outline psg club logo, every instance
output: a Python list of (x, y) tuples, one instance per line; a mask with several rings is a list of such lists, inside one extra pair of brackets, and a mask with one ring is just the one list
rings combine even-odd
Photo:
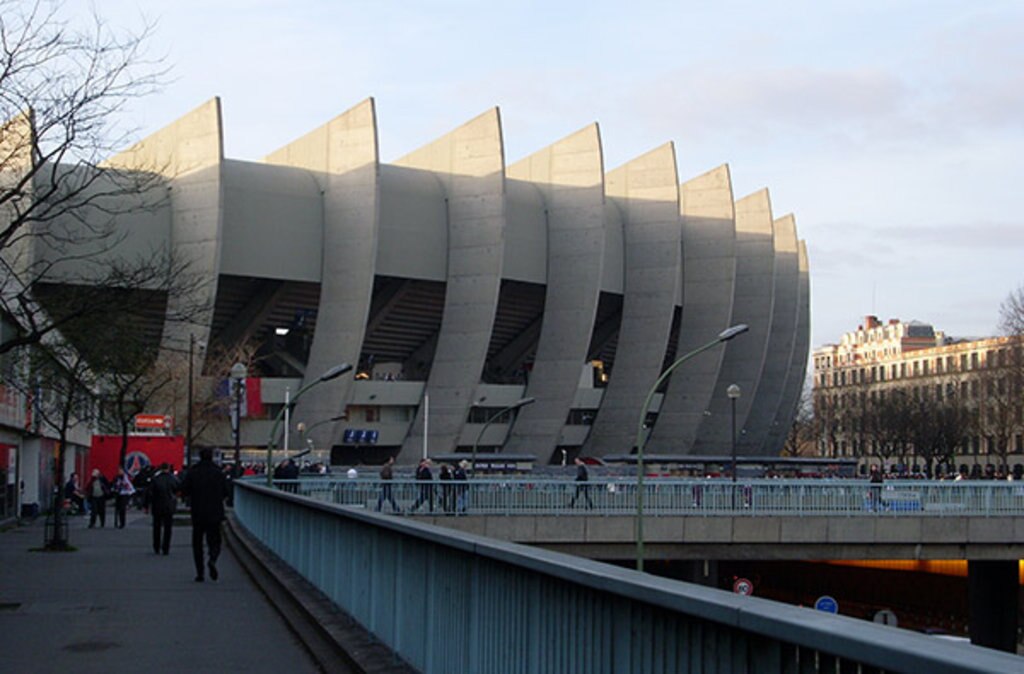
[(125, 460), (125, 471), (133, 478), (143, 469), (151, 465), (149, 457), (144, 453), (136, 451), (126, 455)]

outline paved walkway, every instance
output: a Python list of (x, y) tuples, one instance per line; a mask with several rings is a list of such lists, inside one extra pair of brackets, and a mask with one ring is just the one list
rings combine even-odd
[(55, 553), (36, 551), (44, 544), (43, 517), (30, 525), (0, 532), (0, 671), (69, 674), (143, 671), (149, 674), (192, 672), (317, 672), (321, 670), (240, 566), (226, 544), (219, 563), (220, 581), (194, 582), (189, 524), (176, 524), (169, 556), (153, 555), (149, 515), (131, 511), (126, 529), (112, 528), (113, 512), (110, 508), (105, 528), (88, 529), (85, 516), (70, 519), (69, 538), (75, 552)]

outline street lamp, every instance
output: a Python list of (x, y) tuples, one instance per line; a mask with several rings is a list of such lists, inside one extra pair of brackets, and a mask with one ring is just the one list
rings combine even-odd
[(300, 443), (305, 446), (309, 442), (307, 452), (315, 448), (312, 446), (313, 440), (305, 438), (309, 434), (316, 428), (325, 424), (342, 420), (347, 418), (347, 414), (342, 414), (330, 418), (318, 421), (307, 427), (304, 423), (300, 422), (297, 426), (297, 429), (300, 433)]
[(267, 445), (266, 473), (267, 485), (272, 487), (273, 481), (272, 458), (276, 436), (286, 409), (297, 402), (301, 395), (318, 384), (334, 379), (353, 369), (352, 365), (348, 363), (343, 363), (326, 371), (316, 379), (301, 387), (285, 406), (276, 416), (269, 435)]
[(643, 516), (643, 510), (644, 447), (646, 443), (644, 428), (647, 413), (656, 391), (674, 370), (688, 360), (720, 343), (728, 341), (749, 329), (747, 324), (739, 324), (728, 328), (722, 332), (714, 339), (700, 347), (682, 356), (675, 361), (660, 375), (651, 388), (642, 407), (637, 427), (636, 441), (637, 453), (637, 490), (636, 499), (637, 503), (636, 542), (636, 560), (637, 570), (642, 572), (644, 559)]
[(241, 424), (240, 417), (241, 411), (242, 389), (248, 374), (248, 369), (245, 364), (238, 362), (233, 365), (230, 370), (230, 377), (234, 385), (235, 402), (234, 429), (235, 438), (234, 457), (234, 463), (233, 472), (236, 476), (241, 474), (240, 467), (240, 434)]
[(741, 395), (741, 387), (734, 383), (727, 387), (726, 393), (731, 403), (731, 473), (733, 485), (732, 490), (732, 505), (734, 511), (736, 508), (737, 454), (736, 419), (736, 404)]
[(732, 433), (731, 434), (731, 466), (732, 480), (735, 484), (737, 477), (737, 452), (736, 429), (736, 404), (741, 395), (741, 387), (734, 383), (727, 387), (726, 393), (731, 402)]
[(186, 428), (186, 465), (192, 466), (192, 446), (193, 438), (192, 434), (193, 422), (193, 408), (194, 404), (193, 400), (194, 378), (193, 370), (194, 352), (197, 345), (201, 348), (205, 345), (197, 341), (195, 335), (190, 333), (189, 338), (188, 371), (187, 405)]
[(505, 413), (536, 402), (536, 399), (532, 397), (526, 397), (500, 410), (488, 418), (478, 434), (473, 446), (472, 453), (472, 472), (475, 477), (476, 470), (478, 445), (489, 425), (499, 417)]

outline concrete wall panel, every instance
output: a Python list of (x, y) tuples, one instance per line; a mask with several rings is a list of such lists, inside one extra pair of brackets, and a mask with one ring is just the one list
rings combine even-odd
[(615, 362), (607, 389), (582, 453), (593, 456), (627, 452), (634, 444), (636, 427), (643, 413), (642, 406), (651, 387), (659, 376), (665, 356), (681, 279), (681, 235), (679, 189), (673, 144), (668, 143), (609, 173), (606, 180), (606, 194), (618, 203), (623, 216), (624, 272), (624, 301)]
[(507, 173), (510, 179), (535, 183), (543, 195), (547, 210), (548, 233), (547, 282), (544, 316), (533, 368), (525, 395), (536, 398), (537, 403), (520, 409), (504, 451), (535, 454), (539, 463), (547, 463), (554, 451), (572, 405), (589, 344), (597, 309), (604, 251), (604, 179), (601, 141), (598, 126), (594, 124), (510, 166)]
[(810, 298), (809, 265), (806, 244), (802, 239), (798, 244), (798, 293), (796, 319), (796, 330), (788, 373), (779, 406), (769, 434), (761, 451), (765, 455), (774, 455), (780, 452), (788, 434), (799, 405), (801, 396), (806, 382), (806, 371), (810, 347)]
[(790, 366), (797, 327), (798, 277), (798, 258), (795, 220), (792, 215), (787, 215), (773, 221), (774, 270), (773, 275), (773, 312), (764, 361), (744, 429), (738, 441), (738, 452), (744, 456), (755, 455), (761, 452), (776, 416)]
[(446, 196), (444, 186), (432, 172), (390, 165), (381, 165), (380, 223), (377, 262), (377, 275), (443, 281), (447, 278), (448, 232)]
[[(223, 165), (224, 212), (221, 274), (320, 283), (322, 275), (322, 258), (324, 217), (323, 180), (306, 169), (281, 166), (270, 167), (263, 163), (226, 160)], [(261, 245), (253, 246), (252, 241), (260, 241)]]
[[(320, 182), (323, 193), (322, 272), (316, 331), (311, 345), (304, 385), (340, 363), (357, 364), (368, 319), (375, 272), (379, 218), (379, 151), (374, 101), (371, 97), (310, 133), (271, 154), (264, 160), (268, 163), (303, 168), (311, 172)], [(342, 414), (351, 392), (352, 376), (346, 375), (311, 389), (298, 402), (293, 417), (310, 425)], [(318, 446), (331, 446), (341, 438), (341, 424), (324, 424), (311, 437)]]
[[(430, 402), (428, 431), (429, 454), (453, 452), (463, 428), (486, 357), (498, 301), (504, 252), (505, 206), (504, 153), (499, 111), (495, 107), (435, 142), (395, 162), (399, 166), (436, 172), (443, 185), (448, 199), (448, 263), (445, 305), (435, 353), (427, 385)], [(426, 410), (421, 406), (399, 455), (401, 462), (410, 462), (423, 453), (423, 432)]]
[[(200, 275), (206, 282), (201, 288), (202, 297), (190, 298), (209, 308), (211, 317), (220, 268), (223, 212), (223, 193), (222, 178), (223, 144), (220, 98), (214, 98), (109, 160), (106, 164), (120, 169), (151, 172), (166, 176), (170, 183), (171, 230), (170, 243), (174, 254), (189, 263), (191, 272)], [(201, 341), (209, 341), (209, 321), (194, 325), (167, 322), (164, 327), (162, 347), (180, 352), (188, 348), (190, 333)], [(171, 316), (179, 310), (172, 301), (167, 308), (167, 315)]]
[[(680, 206), (683, 219), (682, 241), (683, 255), (683, 308), (677, 352), (681, 356), (707, 343), (731, 324), (736, 267), (734, 202), (729, 167), (724, 165), (682, 184), (680, 188)], [(672, 375), (647, 447), (652, 452), (681, 454), (691, 451), (699, 428), (710, 405), (726, 348), (724, 344), (680, 365)]]
[(728, 386), (735, 383), (741, 387), (742, 394), (736, 404), (737, 432), (740, 433), (749, 411), (764, 359), (772, 315), (774, 252), (771, 209), (768, 191), (764, 189), (737, 201), (735, 205), (736, 239), (736, 273), (731, 323), (749, 325), (749, 331), (730, 341), (726, 346), (717, 382), (710, 403), (698, 430), (692, 454), (729, 455), (732, 449), (731, 428), (731, 405), (726, 393)]

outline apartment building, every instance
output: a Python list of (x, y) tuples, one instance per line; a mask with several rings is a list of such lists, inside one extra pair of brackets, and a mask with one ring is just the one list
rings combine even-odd
[(827, 345), (814, 351), (814, 400), (819, 452), (827, 456), (862, 457), (866, 463), (907, 463), (911, 470), (916, 462), (920, 468), (932, 450), (914, 446), (913, 435), (922, 429), (908, 427), (901, 438), (897, 424), (924, 423), (910, 418), (913, 410), (930, 410), (939, 415), (947, 436), (945, 448), (934, 459), (936, 464), (991, 473), (1012, 471), (1015, 465), (1024, 463), (1024, 400), (1021, 389), (1024, 374), (1019, 337), (953, 338), (923, 322), (892, 319), (883, 324), (876, 316), (867, 316), (857, 330), (844, 334), (838, 344)]

